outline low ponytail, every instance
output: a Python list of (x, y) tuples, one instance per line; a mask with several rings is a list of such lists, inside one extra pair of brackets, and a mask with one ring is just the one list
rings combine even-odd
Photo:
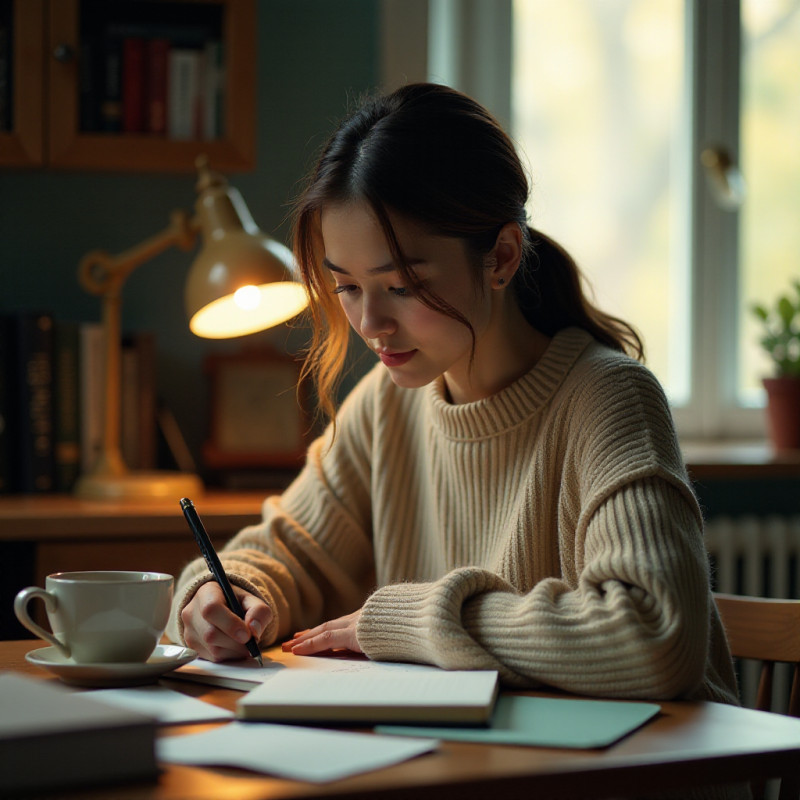
[(512, 284), (518, 304), (529, 323), (546, 335), (552, 336), (562, 329), (573, 326), (586, 330), (599, 342), (644, 361), (644, 350), (642, 340), (634, 328), (626, 322), (602, 311), (590, 302), (584, 291), (581, 273), (575, 261), (565, 249), (553, 239), (531, 227), (527, 227), (527, 241), (523, 261)]

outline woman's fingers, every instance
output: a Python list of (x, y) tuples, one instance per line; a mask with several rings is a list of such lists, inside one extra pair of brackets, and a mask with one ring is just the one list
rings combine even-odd
[(281, 648), (287, 652), (291, 652), (298, 655), (309, 655), (337, 649), (344, 649), (359, 653), (363, 652), (359, 646), (356, 634), (357, 624), (361, 613), (361, 609), (351, 614), (326, 622), (311, 629), (296, 633), (291, 640), (284, 643)]
[(249, 654), (244, 644), (253, 636), (259, 637), (272, 617), (272, 612), (263, 601), (239, 588), (233, 587), (245, 612), (244, 621), (228, 608), (223, 594), (217, 583), (212, 581), (202, 585), (180, 615), (184, 624), (184, 639), (189, 647), (196, 650), (201, 657), (215, 661), (245, 658)]

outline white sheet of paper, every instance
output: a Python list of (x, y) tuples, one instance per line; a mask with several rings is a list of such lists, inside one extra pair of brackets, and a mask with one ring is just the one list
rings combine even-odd
[(159, 685), (148, 685), (136, 687), (92, 690), (84, 694), (97, 700), (119, 707), (135, 710), (153, 717), (161, 724), (182, 724), (223, 720), (229, 720), (234, 716), (232, 712)]
[(440, 668), (427, 665), (393, 662), (377, 662), (366, 659), (301, 656), (294, 656), (289, 667), (282, 663), (265, 658), (263, 667), (259, 667), (253, 659), (249, 658), (234, 662), (217, 663), (198, 658), (174, 671), (171, 676), (207, 675), (249, 681), (254, 684), (263, 683), (278, 674), (287, 671), (305, 670), (321, 673), (372, 673), (384, 675), (412, 673), (418, 675), (443, 673)]
[(337, 780), (353, 775), (392, 765), (434, 750), (439, 742), (431, 739), (411, 739), (273, 724), (233, 722), (207, 732), (179, 736), (163, 737), (157, 740), (157, 756), (160, 761), (198, 766), (226, 766), (243, 768), (287, 778), (319, 783)]

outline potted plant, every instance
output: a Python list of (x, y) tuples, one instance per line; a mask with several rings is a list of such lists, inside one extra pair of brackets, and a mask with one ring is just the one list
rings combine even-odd
[(774, 376), (762, 379), (767, 395), (767, 419), (770, 438), (776, 450), (800, 449), (800, 280), (792, 280), (792, 292), (781, 296), (771, 308), (756, 303), (751, 310), (762, 323), (763, 331), (760, 343), (771, 359), (775, 369)]

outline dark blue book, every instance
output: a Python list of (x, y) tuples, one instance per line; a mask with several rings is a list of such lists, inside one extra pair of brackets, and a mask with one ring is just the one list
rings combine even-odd
[(10, 368), (7, 373), (8, 387), (11, 395), (10, 414), (12, 421), (10, 427), (11, 491), (25, 493), (49, 492), (54, 490), (54, 319), (50, 312), (20, 312), (9, 316)]
[(12, 413), (12, 403), (13, 399), (11, 389), (12, 368), (11, 323), (10, 319), (6, 317), (0, 317), (0, 494), (10, 493), (12, 489), (12, 431), (14, 424)]

